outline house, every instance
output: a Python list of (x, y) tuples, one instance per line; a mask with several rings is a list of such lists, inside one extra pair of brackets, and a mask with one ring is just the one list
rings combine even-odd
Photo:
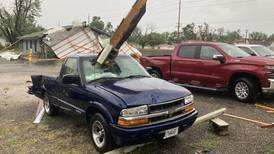
[(33, 53), (35, 55), (41, 55), (45, 52), (42, 47), (42, 40), (45, 35), (46, 31), (40, 31), (42, 32), (38, 32), (30, 34), (20, 37), (19, 38), (21, 41), (23, 53), (27, 54), (30, 50), (31, 48)]
[[(32, 48), (33, 54), (40, 57), (51, 58), (56, 57), (60, 59), (66, 58), (68, 56), (79, 53), (84, 54), (93, 53), (97, 53), (101, 52), (105, 45), (109, 43), (110, 36), (106, 33), (93, 27), (86, 26), (84, 22), (83, 24), (79, 24), (67, 26), (62, 27), (54, 28), (48, 30), (27, 35), (20, 37), (22, 44), (23, 51), (26, 55)], [(120, 52), (130, 54), (134, 53), (141, 56), (142, 54), (135, 48), (130, 45), (127, 42), (121, 47)]]

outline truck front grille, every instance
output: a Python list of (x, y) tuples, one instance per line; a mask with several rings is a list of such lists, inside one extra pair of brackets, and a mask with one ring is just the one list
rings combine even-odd
[(154, 113), (161, 112), (165, 110), (169, 110), (173, 108), (180, 107), (184, 105), (184, 99), (182, 98), (183, 99), (179, 99), (168, 102), (158, 104), (152, 105), (149, 106), (149, 111), (150, 113)]
[(158, 123), (162, 122), (167, 121), (178, 118), (185, 115), (192, 113), (185, 109), (188, 109), (186, 108), (193, 105), (191, 104), (185, 105), (185, 102), (183, 98), (181, 99), (180, 99), (164, 103), (152, 105), (149, 106), (149, 113), (151, 114), (166, 113), (164, 114), (159, 114), (159, 116), (157, 116), (150, 118), (151, 125), (152, 124)]

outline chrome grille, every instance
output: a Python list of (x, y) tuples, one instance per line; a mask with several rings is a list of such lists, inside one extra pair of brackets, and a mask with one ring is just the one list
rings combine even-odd
[(178, 107), (180, 107), (184, 105), (184, 99), (182, 98), (180, 99), (179, 99), (163, 103), (151, 105), (149, 107), (149, 112), (152, 113), (163, 112), (161, 111), (172, 110), (174, 107), (174, 109)]

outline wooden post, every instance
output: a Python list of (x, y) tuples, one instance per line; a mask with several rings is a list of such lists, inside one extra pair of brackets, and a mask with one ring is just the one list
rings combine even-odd
[(28, 60), (30, 65), (31, 64), (32, 64), (33, 53), (31, 48), (29, 51)]
[(147, 0), (137, 0), (128, 14), (122, 21), (120, 25), (118, 27), (116, 31), (112, 37), (110, 41), (110, 44), (101, 52), (97, 58), (97, 62), (100, 64), (111, 64), (118, 55), (119, 51), (119, 50), (124, 43), (129, 37), (145, 13), (146, 11), (146, 6)]

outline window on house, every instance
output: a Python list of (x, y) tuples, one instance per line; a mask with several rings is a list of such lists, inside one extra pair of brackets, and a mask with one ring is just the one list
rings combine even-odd
[(27, 50), (29, 50), (29, 47), (28, 42), (29, 44), (28, 40), (25, 41), (26, 49)]

